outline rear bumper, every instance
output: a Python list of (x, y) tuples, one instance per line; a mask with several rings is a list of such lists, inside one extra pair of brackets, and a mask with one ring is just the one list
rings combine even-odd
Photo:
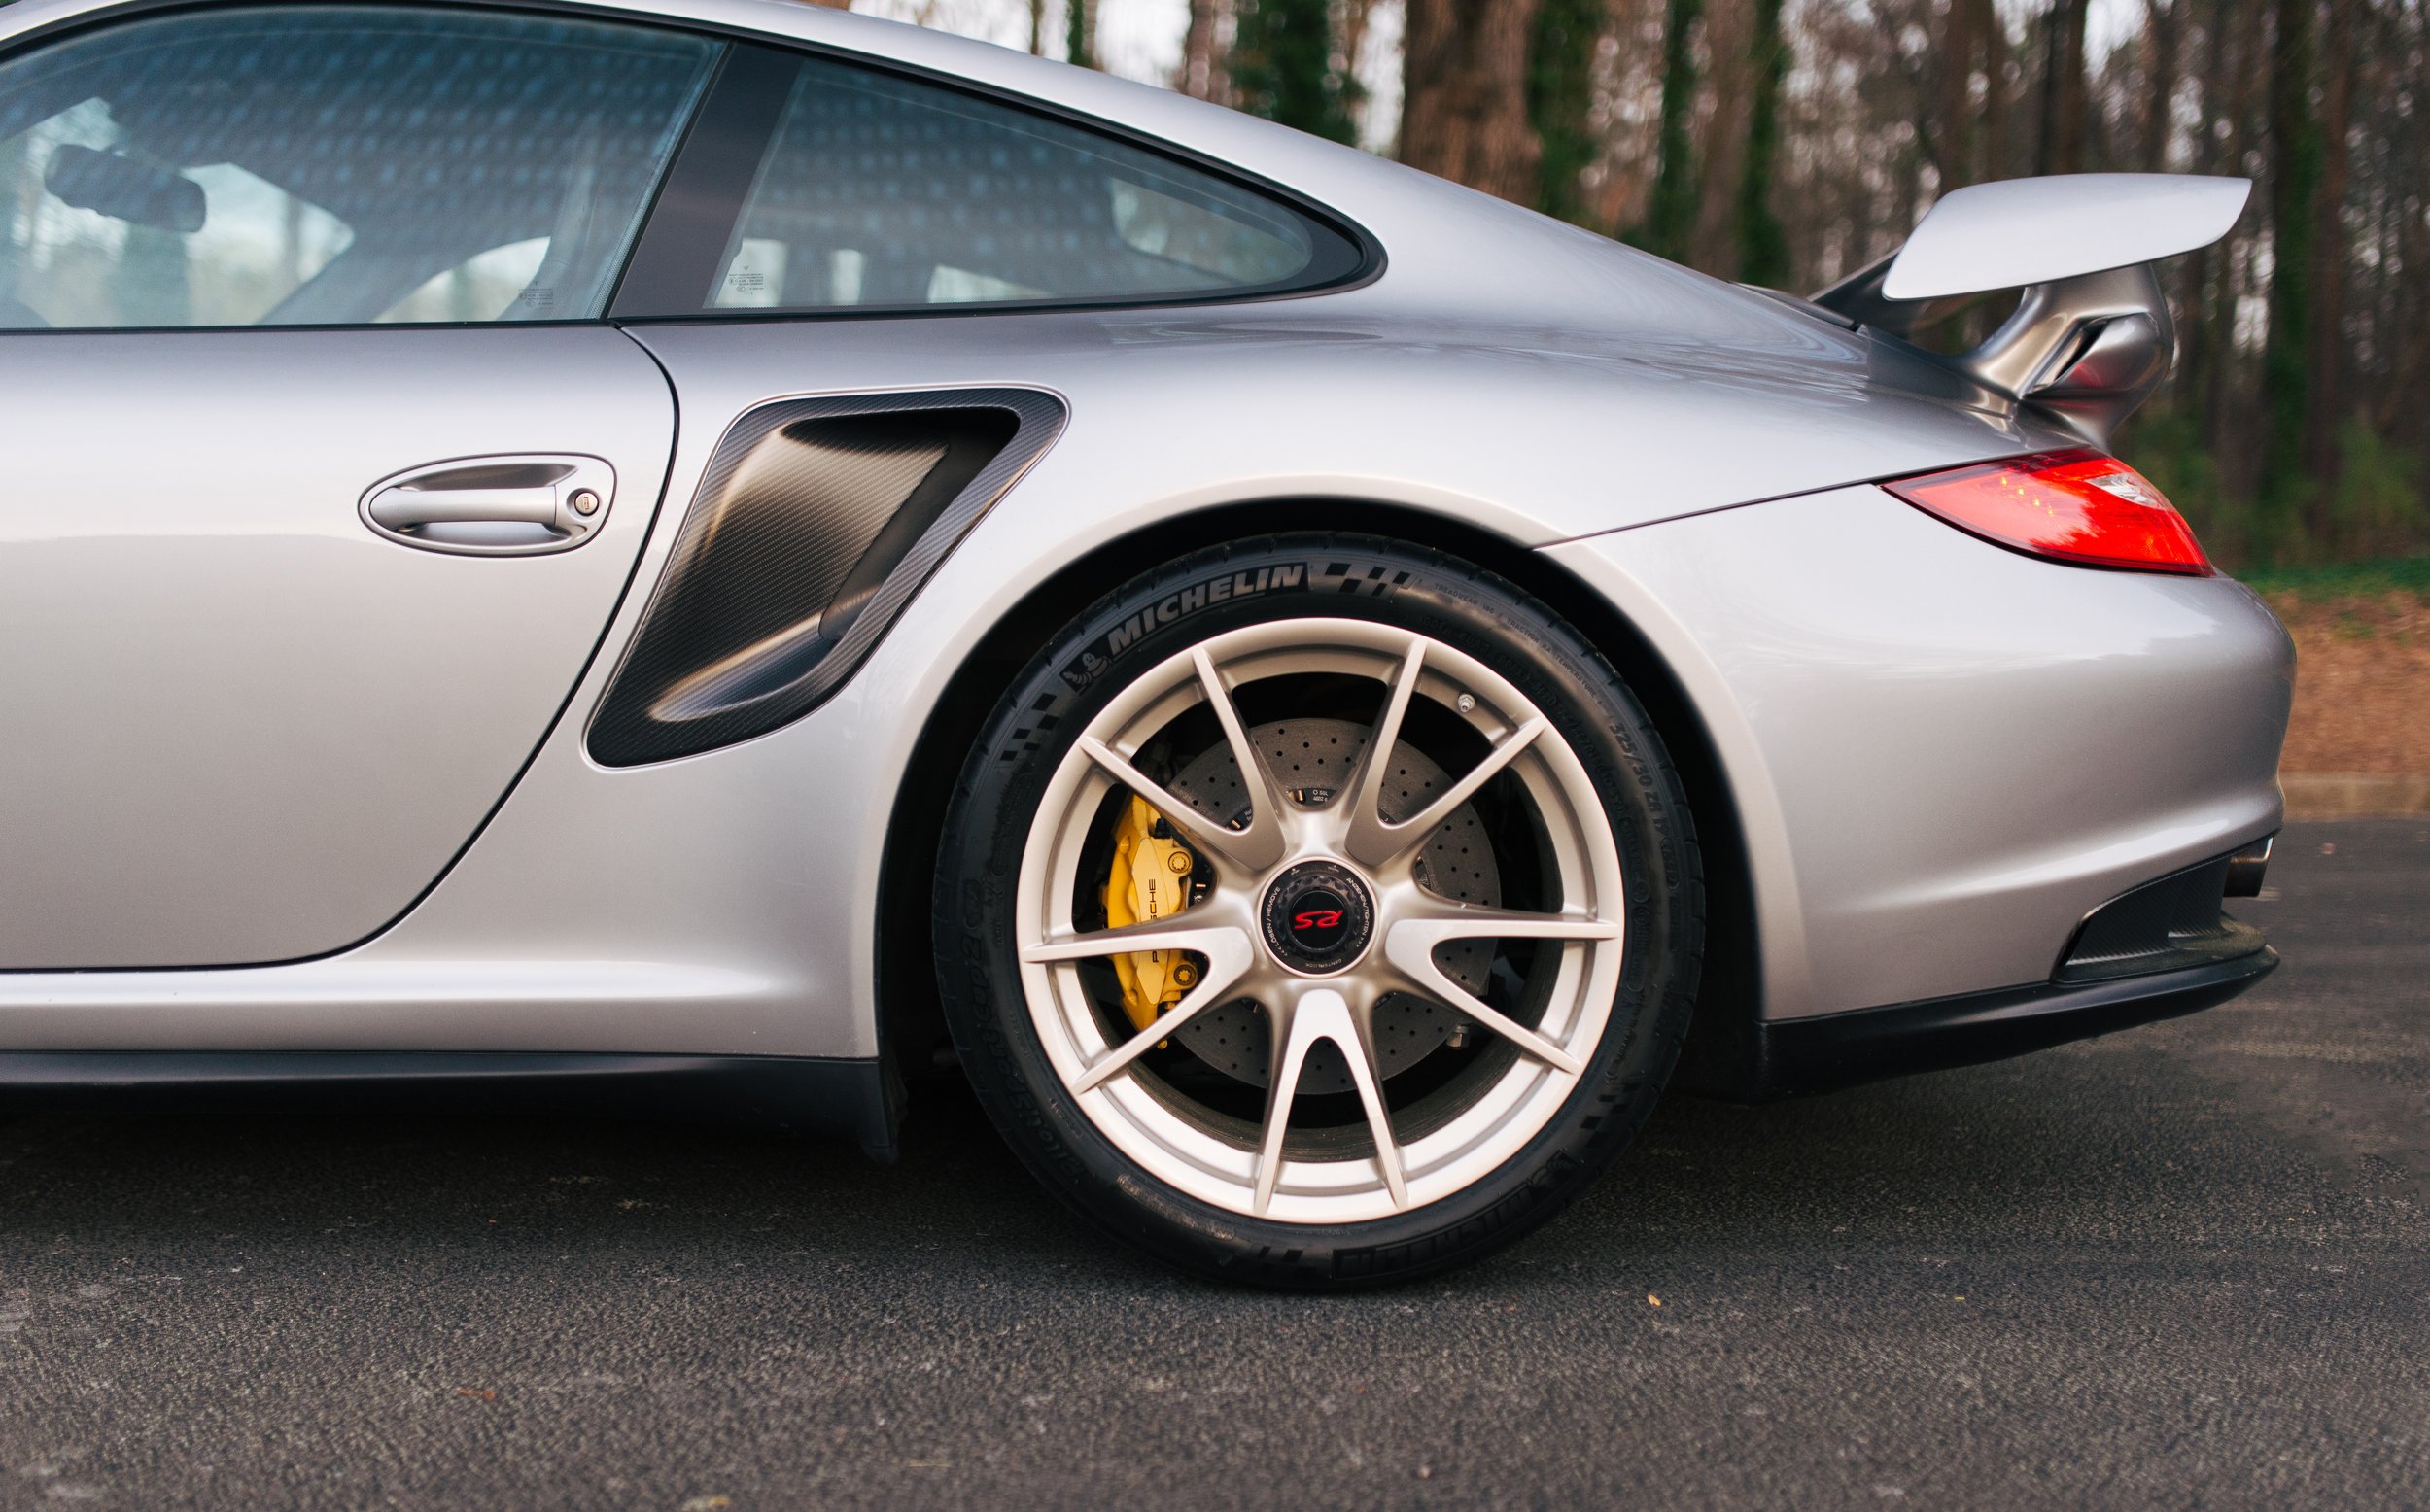
[(2277, 953), (2266, 947), (2242, 957), (2146, 975), (2081, 983), (2054, 982), (1757, 1025), (1752, 1082), (1732, 1094), (1751, 1101), (1817, 1093), (1915, 1072), (1945, 1069), (2000, 1059), (2207, 1009), (2241, 993), (2277, 967)]
[(1730, 1009), (1764, 1025), (1966, 996), (2048, 981), (2087, 915), (2132, 888), (2238, 850), (2278, 829), (2283, 810), (2274, 773), (2292, 692), (2293, 647), (2265, 605), (2234, 580), (2099, 570), (2045, 562), (1985, 544), (1866, 485), (1623, 530), (1545, 549), (1630, 620), (1700, 717), (1743, 840), (1743, 860), (1753, 942), (1753, 1001)]

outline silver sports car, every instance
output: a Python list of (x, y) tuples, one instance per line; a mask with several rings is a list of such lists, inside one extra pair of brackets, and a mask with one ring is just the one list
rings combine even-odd
[[(1627, 1144), (1666, 1086), (1753, 1100), (2008, 1054), (2218, 1003), (2276, 961), (2222, 899), (2256, 887), (2282, 809), (2274, 775), (2292, 680), (2288, 638), (2107, 441), (2172, 357), (2154, 262), (2221, 235), (2244, 203), (2242, 181), (2112, 175), (1989, 185), (1946, 195), (1897, 255), (1809, 299), (1722, 284), (1390, 163), (1182, 97), (944, 35), (774, 0), (213, 4), (19, 0), (0, 24), (0, 1100), (11, 1106), (257, 1090), (469, 1091), (636, 1103), (849, 1136), (883, 1157), (921, 1079), (955, 1065), (1039, 1180), (1100, 1228), (1186, 1267), (1308, 1289), (1401, 1279), (1486, 1253), (1551, 1217)], [(2015, 313), (1962, 354), (1908, 339), (2001, 290)]]

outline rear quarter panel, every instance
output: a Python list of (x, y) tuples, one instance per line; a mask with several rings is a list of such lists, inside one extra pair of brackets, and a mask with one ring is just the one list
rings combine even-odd
[(1632, 617), (1686, 684), (1727, 766), (1747, 834), (1757, 905), (1766, 1017), (1798, 1017), (2047, 980), (2082, 916), (2126, 889), (2275, 831), (2282, 812), (2275, 773), (2293, 685), (2292, 642), (2259, 600), (2234, 580), (2088, 569), (2031, 558), (1981, 542), (1869, 486), (1728, 510), (1568, 543), (1549, 552)]

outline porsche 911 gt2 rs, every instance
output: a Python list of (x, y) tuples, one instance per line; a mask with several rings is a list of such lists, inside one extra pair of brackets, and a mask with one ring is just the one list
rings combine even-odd
[[(2107, 175), (1978, 186), (1944, 196), (1898, 254), (1808, 299), (1724, 285), (1390, 163), (1189, 99), (948, 36), (773, 0), (220, 4), (19, 0), (0, 32), (0, 1107), (277, 1088), (598, 1096), (847, 1135), (884, 1156), (922, 1072), (955, 1063), (1039, 1180), (1098, 1226), (1186, 1267), (1313, 1288), (1404, 1278), (1479, 1254), (1549, 1218), (1623, 1148), (1667, 1086), (1753, 1100), (2011, 1053), (2217, 1003), (2276, 960), (2222, 900), (2256, 886), (2275, 829), (2290, 643), (2109, 440), (2169, 367), (2173, 340), (2152, 263), (2220, 236), (2244, 203), (2242, 181)], [(1907, 339), (1971, 298), (2007, 290), (2015, 312), (1974, 350), (1942, 356)]]

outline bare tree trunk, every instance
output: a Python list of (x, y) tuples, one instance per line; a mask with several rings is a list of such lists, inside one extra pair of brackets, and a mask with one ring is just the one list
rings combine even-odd
[(2146, 73), (2139, 148), (2145, 171), (2160, 172), (2167, 169), (2169, 148), (2173, 135), (2172, 106), (2177, 87), (2182, 36), (2188, 0), (2146, 0)]
[(2274, 0), (2268, 114), (2274, 159), (2271, 180), (2272, 270), (2262, 373), (2265, 413), (2261, 506), (2265, 551), (2283, 556), (2299, 545), (2309, 495), (2305, 475), (2306, 427), (2310, 414), (2311, 266), (2322, 159), (2320, 125), (2310, 95), (2315, 70), (2315, 0)]
[(1606, 0), (1543, 0), (1530, 46), (1528, 95), (1529, 119), (1541, 145), (1540, 185), (1535, 208), (1558, 219), (1586, 225), (1595, 218), (1584, 197), (1582, 179), (1603, 147), (1593, 128), (1595, 61), (1612, 18)]
[[(2389, 339), (2402, 344), (2387, 375), (2382, 400), (2373, 416), (2374, 427), (2383, 434), (2392, 431), (2408, 409), (2405, 402), (2419, 377), (2430, 370), (2430, 297), (2424, 297), (2430, 291), (2417, 291), (2410, 310), (2400, 289), (2395, 292), (2393, 318), (2389, 321)], [(2424, 232), (2418, 216), (2407, 216), (2396, 232), (2396, 265), (2413, 268), (2430, 267), (2430, 232)], [(2405, 333), (2406, 314), (2413, 315), (2410, 337)], [(2422, 405), (2412, 410), (2417, 415), (2430, 408)]]
[(1774, 208), (1774, 181), (1781, 143), (1780, 98), (1790, 56), (1783, 26), (1784, 0), (1756, 0), (1750, 52), (1752, 86), (1748, 134), (1737, 197), (1738, 277), (1761, 287), (1785, 288), (1791, 280), (1788, 235)]
[(2313, 211), (2309, 413), (2307, 420), (2306, 465), (2324, 503), (2339, 469), (2339, 437), (2345, 347), (2343, 329), (2347, 260), (2343, 218), (2351, 157), (2349, 149), (2355, 62), (2355, 0), (2329, 0), (2327, 32), (2324, 41), (2320, 175)]
[(1697, 200), (1690, 132), (1698, 77), (1692, 37), (1701, 14), (1703, 0), (1668, 0), (1664, 29), (1664, 62), (1655, 181), (1642, 238), (1647, 247), (1660, 256), (1682, 260), (1687, 256)]
[[(1190, 0), (1182, 54), (1174, 81), (1174, 88), (1193, 97), (1227, 104), (1232, 103), (1227, 55), (1222, 33), (1231, 9), (1230, 0)], [(1045, 0), (1032, 0), (1032, 5), (1042, 7)]]
[[(2219, 261), (2215, 248), (2204, 248), (2179, 260), (2176, 270), (2176, 309), (2181, 312), (2178, 360), (2171, 381), (2170, 402), (2192, 418), (2199, 434), (2206, 425), (2208, 384), (2214, 350), (2212, 274)], [(2229, 22), (2235, 0), (2178, 0), (2180, 22), (2200, 26), (2201, 51), (2188, 69), (2197, 88), (2201, 109), (2191, 145), (2190, 171), (2201, 174), (2218, 173), (2219, 133), (2225, 121), (2220, 107), (2228, 75)]]
[(1350, 128), (1345, 139), (1355, 145), (1363, 141), (1369, 114), (1369, 93), (1360, 70), (1361, 56), (1365, 49), (1375, 0), (1340, 0), (1340, 20), (1338, 29), (1341, 62), (1337, 84), (1339, 99)]
[(1981, 44), (1986, 89), (1981, 149), (1984, 178), (1996, 179), (2009, 175), (2009, 120), (2012, 103), (2007, 78), (2010, 55), (2005, 22), (1997, 11), (1996, 0), (1974, 0), (1977, 14), (1973, 30)]
[(2038, 171), (2049, 175), (2082, 172), (2087, 108), (2085, 81), (2085, 39), (2089, 0), (2054, 0), (2044, 19), (2045, 70), (2044, 74)]
[(1343, 0), (1339, 31), (1344, 69), (1355, 76), (1369, 31), (1375, 0)]
[(1718, 277), (1737, 279), (1736, 209), (1738, 185), (1743, 170), (1749, 100), (1752, 92), (1751, 50), (1753, 0), (1705, 0), (1702, 45), (1708, 63), (1692, 128), (1698, 147), (1695, 221), (1688, 244), (1687, 264)]
[(2430, 319), (2424, 319), (2420, 328), (2391, 367), (2388, 390), (2381, 405), (2372, 418), (2376, 429), (2384, 431), (2392, 428), (2397, 420), (2401, 404), (2417, 374), (2430, 366)]
[(1411, 165), (1520, 203), (1532, 203), (1536, 193), (1541, 148), (1527, 118), (1527, 62), (1538, 0), (1408, 0), (1404, 66), (1404, 117), (1401, 137), (1401, 158)]
[(1939, 112), (1940, 123), (1936, 138), (1935, 167), (1941, 194), (1972, 182), (1976, 116), (1972, 98), (1972, 85), (1979, 43), (1975, 25), (1984, 18), (1976, 0), (1949, 0), (1944, 20), (1944, 38), (1940, 49), (1941, 66)]
[(1241, 0), (1231, 57), (1231, 74), (1239, 109), (1313, 134), (1348, 144), (1355, 137), (1344, 103), (1343, 76), (1336, 66), (1337, 50), (1331, 0)]
[[(2263, 0), (2220, 0), (2220, 23), (2225, 34), (2219, 93), (2225, 101), (2226, 137), (2221, 154), (2222, 171), (2234, 175), (2244, 174), (2255, 107), (2256, 81), (2266, 70)], [(2218, 338), (2204, 396), (2205, 429), (2214, 456), (2240, 468), (2250, 454), (2231, 444), (2240, 429), (2237, 424), (2235, 325), (2239, 301), (2239, 249), (2245, 238), (2235, 230), (2205, 256), (2215, 260), (2218, 274), (2207, 321)]]
[(1066, 60), (1076, 65), (1094, 68), (1097, 66), (1096, 38), (1097, 0), (1067, 0)]
[(1045, 30), (1045, 0), (1028, 0), (1028, 51), (1033, 57), (1044, 55)]

